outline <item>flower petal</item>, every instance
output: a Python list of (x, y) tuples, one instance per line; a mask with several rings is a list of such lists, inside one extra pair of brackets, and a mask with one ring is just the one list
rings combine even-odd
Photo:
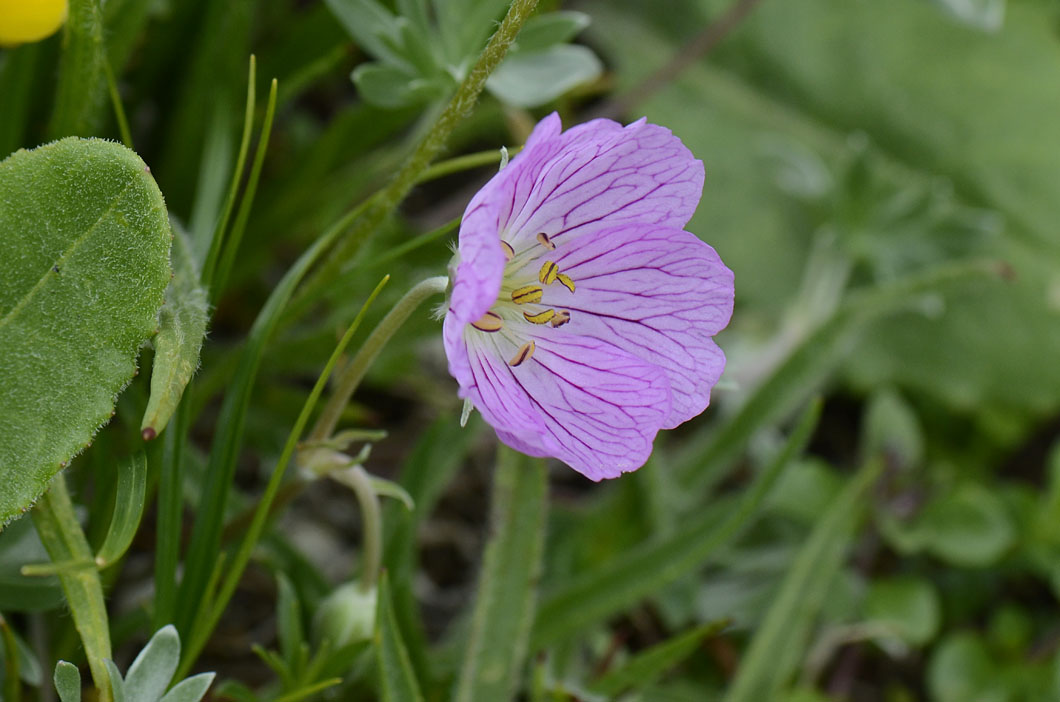
[(626, 226), (581, 237), (574, 246), (563, 246), (551, 258), (577, 285), (574, 293), (559, 285), (549, 286), (541, 304), (571, 312), (571, 320), (561, 328), (568, 333), (614, 342), (628, 352), (664, 369), (672, 390), (672, 407), (662, 427), (670, 429), (701, 413), (709, 404), (710, 392), (725, 367), (725, 356), (711, 338), (727, 325), (733, 311), (734, 277), (711, 247), (686, 231), (659, 227)]
[(594, 120), (555, 136), (560, 121), (553, 115), (542, 121), (521, 153), (479, 193), (498, 206), (501, 236), (514, 246), (531, 247), (541, 231), (553, 239), (565, 240), (624, 223), (635, 222), (678, 228), (683, 227), (691, 217), (701, 197), (704, 175), (703, 166), (668, 129), (641, 120), (626, 127), (609, 120)]
[(481, 190), (469, 204), (464, 215), (459, 234), (458, 250), (459, 258), (455, 272), (451, 272), (453, 284), (449, 305), (451, 313), (464, 323), (474, 322), (486, 313), (496, 300), (500, 289), (506, 260), (498, 236), (498, 212), (496, 204), (488, 200)]

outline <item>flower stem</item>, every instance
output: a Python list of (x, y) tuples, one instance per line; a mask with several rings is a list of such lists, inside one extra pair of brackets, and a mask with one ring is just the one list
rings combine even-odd
[(378, 496), (367, 474), (359, 465), (354, 465), (346, 469), (334, 472), (332, 477), (352, 489), (356, 496), (361, 510), (363, 536), (362, 563), (359, 586), (362, 592), (370, 592), (375, 588), (381, 564), (382, 542), (382, 522)]
[(385, 345), (397, 330), (420, 304), (433, 295), (444, 292), (448, 285), (448, 278), (443, 275), (424, 280), (415, 286), (399, 300), (391, 310), (379, 323), (350, 362), (341, 372), (334, 391), (323, 409), (307, 439), (308, 442), (324, 440), (332, 434), (346, 405), (372, 363)]
[(301, 295), (315, 297), (318, 290), (336, 278), (348, 260), (357, 250), (370, 233), (374, 231), (399, 204), (416, 183), (420, 175), (444, 147), (451, 133), (472, 109), (489, 76), (504, 58), (523, 24), (536, 9), (539, 0), (513, 0), (504, 19), (440, 116), (387, 187), (381, 192), (352, 231), (337, 245), (337, 249), (306, 284)]
[[(112, 657), (109, 627), (99, 572), (94, 568), (78, 568), (59, 573), (60, 582), (84, 647), (100, 702), (111, 702), (113, 698), (109, 676), (104, 661)], [(93, 560), (93, 555), (85, 535), (76, 518), (63, 474), (59, 473), (52, 481), (49, 489), (36, 505), (32, 512), (35, 527), (53, 563)]]

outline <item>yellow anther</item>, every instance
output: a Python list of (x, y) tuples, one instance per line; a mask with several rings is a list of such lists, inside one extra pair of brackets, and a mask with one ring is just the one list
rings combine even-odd
[(520, 347), (515, 356), (509, 361), (509, 365), (515, 368), (531, 358), (535, 350), (536, 346), (535, 341), (531, 340)]
[(548, 249), (551, 250), (555, 250), (556, 246), (550, 239), (546, 233), (542, 232), (543, 233), (538, 233), (536, 237), (539, 243), (540, 243)]
[(541, 286), (535, 285), (527, 285), (514, 290), (511, 294), (512, 301), (518, 304), (534, 303), (539, 302), (542, 298), (543, 290)]
[(492, 311), (488, 311), (478, 320), (472, 323), (472, 326), (484, 332), (497, 332), (503, 327), (503, 321), (501, 317)]
[(551, 309), (548, 309), (541, 312), (534, 314), (523, 312), (524, 318), (528, 321), (535, 324), (544, 324), (550, 322), (556, 314), (555, 310)]
[(558, 266), (553, 261), (546, 261), (542, 266), (539, 272), (539, 280), (543, 285), (548, 285), (555, 281), (559, 272)]
[(573, 280), (568, 276), (562, 273), (558, 273), (557, 278), (561, 284), (565, 286), (571, 293), (575, 292), (575, 284)]
[(559, 311), (550, 319), (550, 323), (553, 328), (557, 328), (569, 322), (571, 318), (570, 311)]
[(502, 250), (507, 261), (511, 261), (515, 257), (515, 252), (512, 246), (507, 242), (501, 239)]

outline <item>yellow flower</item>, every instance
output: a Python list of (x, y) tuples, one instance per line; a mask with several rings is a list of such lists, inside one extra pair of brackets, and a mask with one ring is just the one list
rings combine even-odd
[(0, 0), (0, 46), (10, 46), (28, 42), (35, 42), (50, 36), (61, 27), (67, 16), (67, 0)]

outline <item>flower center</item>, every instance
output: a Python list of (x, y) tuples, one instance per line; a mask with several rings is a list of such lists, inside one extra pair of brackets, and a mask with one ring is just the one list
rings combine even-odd
[[(557, 247), (545, 233), (539, 233), (535, 239), (544, 250), (534, 245), (518, 253), (507, 241), (501, 241), (507, 262), (498, 299), (491, 308), (479, 319), (471, 324), (477, 330), (489, 333), (499, 333), (518, 347), (517, 353), (507, 362), (514, 367), (530, 360), (536, 347), (533, 339), (523, 342), (527, 324), (557, 328), (571, 322), (570, 310), (557, 309), (541, 303), (550, 285), (560, 285), (573, 294), (576, 288), (574, 280), (560, 270), (559, 266), (552, 260), (542, 260)], [(538, 269), (536, 283), (526, 281), (534, 267)]]

